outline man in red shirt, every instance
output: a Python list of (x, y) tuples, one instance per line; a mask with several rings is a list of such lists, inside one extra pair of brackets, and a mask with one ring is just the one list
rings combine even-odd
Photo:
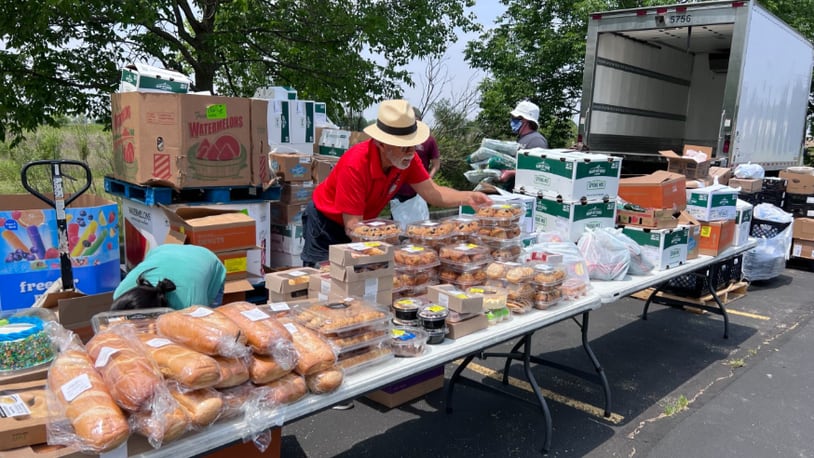
[(460, 205), (469, 205), (475, 207), (491, 204), (491, 199), (481, 192), (460, 191), (434, 183), (415, 152), (415, 146), (421, 144), (431, 135), (428, 126), (420, 121), (416, 121), (413, 109), (406, 100), (389, 100), (381, 103), (376, 122), (363, 130), (372, 138), (355, 145), (343, 154), (325, 181), (318, 185), (314, 191), (312, 201), (307, 207), (303, 217), (304, 245), (301, 258), (305, 266), (313, 266), (328, 259), (329, 245), (351, 242), (346, 233), (363, 220), (376, 218), (403, 184), (410, 184), (417, 193), (430, 204), (440, 207), (454, 207)]

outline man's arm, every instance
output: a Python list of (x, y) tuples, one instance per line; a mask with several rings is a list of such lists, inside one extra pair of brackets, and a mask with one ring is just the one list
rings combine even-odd
[(435, 183), (431, 178), (422, 182), (412, 184), (413, 187), (420, 196), (431, 205), (439, 207), (455, 207), (461, 205), (468, 205), (474, 207), (478, 207), (491, 204), (492, 200), (483, 193), (471, 191), (459, 191), (445, 186), (441, 186)]

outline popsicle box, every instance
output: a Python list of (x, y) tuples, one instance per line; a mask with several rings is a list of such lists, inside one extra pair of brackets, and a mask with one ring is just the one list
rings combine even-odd
[[(61, 275), (58, 229), (55, 210), (32, 195), (4, 195), (0, 204), (0, 256), (4, 257), (0, 270), (0, 311), (30, 307)], [(71, 260), (75, 287), (88, 295), (112, 291), (120, 281), (118, 207), (115, 202), (93, 195), (87, 194), (78, 197), (66, 210), (68, 248)]]

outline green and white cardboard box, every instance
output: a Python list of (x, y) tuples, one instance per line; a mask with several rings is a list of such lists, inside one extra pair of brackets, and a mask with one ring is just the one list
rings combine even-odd
[[(323, 127), (329, 125), (328, 121), (327, 112), (327, 106), (325, 102), (314, 102), (314, 123), (315, 127)], [(316, 141), (320, 139), (315, 139)]]
[(753, 212), (753, 205), (745, 201), (738, 199), (736, 205), (735, 229), (733, 241), (733, 246), (740, 246), (746, 244), (749, 238)]
[(687, 189), (687, 210), (692, 216), (701, 221), (709, 222), (735, 219), (736, 213), (736, 203), (738, 194), (738, 190), (724, 185), (714, 185), (712, 186), (695, 189)]
[(270, 86), (268, 87), (264, 87), (258, 88), (255, 92), (254, 97), (259, 98), (273, 100), (297, 100), (297, 90), (289, 86)]
[(271, 250), (292, 255), (297, 255), (301, 254), (304, 244), (303, 227), (301, 223), (295, 223), (286, 225), (270, 224), (270, 232)]
[(636, 242), (641, 248), (643, 257), (654, 265), (654, 270), (664, 270), (682, 265), (687, 259), (689, 231), (687, 227), (680, 226), (676, 228), (664, 229), (653, 229), (628, 226), (623, 228), (623, 233)]
[(567, 238), (573, 242), (577, 242), (586, 229), (604, 227), (613, 228), (615, 224), (616, 205), (614, 201), (606, 202), (602, 201), (576, 202), (566, 202), (543, 196), (536, 199), (535, 218), (536, 232), (553, 232)]
[(145, 92), (157, 92), (188, 93), (191, 83), (191, 79), (184, 74), (139, 63), (129, 64), (123, 68), (118, 92), (132, 92), (136, 91)]
[(612, 199), (617, 196), (621, 171), (621, 158), (600, 154), (592, 154), (565, 150), (535, 149), (518, 151), (515, 189), (522, 189), (525, 194), (548, 194), (558, 197), (564, 201), (593, 200), (600, 200), (606, 197)]
[(321, 137), (318, 141), (319, 149), (319, 154), (324, 155), (338, 157), (342, 155), (349, 147), (351, 132), (346, 130), (332, 129), (323, 129), (321, 132)]
[[(526, 208), (526, 212), (520, 220), (519, 224), (522, 232), (528, 234), (532, 234), (536, 232), (535, 214), (535, 202), (536, 198), (531, 196), (515, 193), (507, 193), (489, 196), (495, 204), (523, 203)], [(459, 206), (459, 215), (475, 215), (475, 210), (469, 206)]]
[(299, 144), (306, 143), (314, 144), (314, 131), (315, 127), (314, 114), (314, 101), (294, 100), (289, 102), (289, 110), (290, 132), (291, 138), (290, 142)]

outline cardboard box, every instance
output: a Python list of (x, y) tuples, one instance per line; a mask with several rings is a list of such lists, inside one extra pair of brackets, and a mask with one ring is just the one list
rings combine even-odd
[(814, 194), (814, 175), (809, 175), (790, 172), (785, 170), (779, 172), (779, 178), (782, 178), (786, 179), (786, 192), (793, 194), (801, 194), (810, 195)]
[(269, 273), (265, 275), (266, 288), (268, 289), (270, 301), (274, 302), (305, 298), (308, 294), (310, 276), (320, 272), (316, 269), (305, 267), (301, 267), (287, 270)]
[[(262, 271), (262, 267), (259, 263), (259, 255), (260, 247), (249, 249), (241, 249), (215, 253), (226, 269), (226, 280), (244, 279), (248, 277), (250, 271), (255, 272)], [(250, 267), (252, 261), (258, 263)]]
[[(394, 261), (394, 247), (388, 243), (376, 241), (371, 242), (362, 242), (343, 244), (337, 244), (329, 246), (329, 258), (330, 262), (339, 266), (349, 266), (366, 265), (378, 263), (389, 263)], [(364, 251), (372, 248), (383, 252), (384, 253), (373, 255), (363, 255)]]
[(699, 246), (699, 253), (703, 255), (716, 256), (733, 244), (735, 229), (735, 222), (733, 218), (732, 220), (708, 222), (701, 222), (701, 234)]
[(342, 155), (349, 148), (354, 145), (370, 138), (366, 133), (360, 132), (335, 129), (319, 128), (316, 131), (316, 141), (313, 152), (320, 155), (338, 157)]
[(655, 209), (670, 209), (677, 213), (686, 207), (686, 179), (683, 175), (660, 170), (648, 175), (621, 179), (619, 183), (619, 197), (630, 203), (644, 208)]
[(478, 294), (468, 294), (457, 287), (453, 285), (441, 284), (443, 285), (431, 285), (427, 287), (427, 296), (430, 301), (447, 307), (452, 310), (462, 314), (475, 313), (479, 313), (483, 311), (483, 296)]
[(265, 87), (259, 88), (255, 91), (254, 97), (262, 99), (285, 100), (296, 100), (298, 92), (295, 88), (288, 86), (269, 86)]
[(678, 227), (678, 213), (670, 209), (650, 209), (644, 208), (640, 210), (617, 208), (616, 215), (616, 221), (618, 225), (628, 225), (658, 229), (665, 229)]
[(488, 320), (485, 314), (481, 313), (462, 321), (454, 322), (446, 321), (447, 331), (446, 337), (450, 339), (457, 339), (484, 329), (488, 328)]
[(321, 300), (335, 301), (340, 302), (346, 298), (351, 297), (361, 298), (369, 302), (372, 302), (385, 307), (389, 307), (393, 302), (393, 276), (383, 276), (385, 277), (371, 278), (355, 282), (342, 282), (332, 278), (329, 281), (329, 287), (326, 295), (323, 282), (319, 292), (314, 291), (309, 288), (309, 297), (315, 297)]
[(245, 458), (281, 458), (281, 446), (282, 442), (281, 433), (281, 428), (271, 428), (271, 435), (268, 447), (264, 452), (260, 452), (257, 447), (252, 441), (244, 442), (238, 441), (238, 442), (228, 446), (206, 454), (206, 458), (232, 458), (236, 457)]
[(393, 408), (414, 400), (434, 391), (441, 389), (444, 385), (444, 370), (443, 365), (407, 378), (376, 391), (367, 394), (366, 397), (375, 402), (389, 408)]
[(711, 166), (709, 170), (710, 185), (715, 184), (728, 185), (732, 177), (732, 172), (731, 168)]
[(794, 257), (810, 259), (814, 259), (814, 241), (810, 240), (797, 239), (795, 238), (792, 245), (792, 256)]
[[(668, 171), (684, 175), (690, 179), (702, 179), (708, 176), (711, 163), (712, 151), (711, 147), (692, 145), (684, 145), (681, 157), (672, 150), (658, 151), (662, 156), (667, 158), (668, 162)], [(708, 159), (703, 162), (697, 162), (695, 159), (683, 156), (688, 149), (700, 151), (706, 154)]]
[(291, 267), (302, 266), (303, 264), (299, 254), (294, 254), (277, 251), (271, 251), (269, 259), (269, 267)]
[[(33, 381), (0, 386), (0, 451), (46, 442), (46, 425), (48, 418), (48, 410), (46, 404), (46, 385), (45, 380)], [(36, 405), (42, 410), (32, 410), (31, 407)]]
[(303, 227), (301, 222), (285, 225), (269, 224), (271, 247), (274, 251), (296, 255), (301, 254), (304, 244)]
[(269, 163), (268, 156), (272, 149), (272, 144), (270, 140), (271, 131), (276, 122), (279, 123), (279, 117), (275, 117), (277, 113), (270, 112), (270, 104), (268, 100), (250, 99), (250, 124), (251, 146), (250, 162), (251, 178), (251, 185), (265, 189), (276, 182), (276, 176), (271, 172)]
[(205, 247), (215, 252), (255, 247), (256, 241), (256, 223), (254, 219), (240, 211), (221, 209), (212, 207), (186, 206), (171, 207), (161, 206), (170, 224), (170, 230), (184, 235), (186, 243)]
[(738, 196), (738, 191), (727, 186), (721, 185), (687, 190), (687, 211), (696, 218), (701, 221), (711, 221), (734, 220), (736, 212), (736, 203)]
[(701, 223), (686, 211), (682, 211), (679, 216), (679, 226), (687, 228), (688, 232), (687, 245), (687, 260), (696, 259), (699, 254), (701, 231)]
[(391, 277), (395, 275), (394, 261), (387, 261), (372, 264), (361, 264), (350, 266), (344, 266), (338, 265), (332, 262), (330, 265), (330, 275), (335, 279), (344, 282), (352, 283), (374, 278)]
[(55, 309), (59, 321), (62, 326), (74, 332), (85, 344), (94, 334), (91, 322), (92, 317), (98, 313), (110, 311), (110, 307), (113, 301), (113, 292), (91, 295), (86, 295), (76, 291), (63, 291), (49, 294), (43, 298), (42, 307)]
[(0, 376), (0, 386), (11, 384), (33, 381), (38, 380), (43, 380), (47, 377), (47, 373), (50, 365), (46, 364), (37, 368), (19, 372), (20, 373), (12, 373)]
[(306, 143), (311, 144), (309, 148), (305, 149), (303, 152), (311, 153), (313, 148), (312, 144), (315, 142), (314, 135), (314, 101), (300, 100), (292, 100), (289, 104), (290, 115), (289, 117), (290, 121), (291, 143), (297, 144)]
[(306, 204), (312, 200), (313, 191), (315, 187), (313, 181), (304, 181), (302, 182), (283, 182), (281, 185), (281, 189), (280, 202), (284, 204)]
[(75, 447), (70, 447), (55, 445), (49, 445), (45, 443), (44, 443), (7, 450), (2, 453), (3, 458), (81, 458), (89, 456), (82, 453)]
[(113, 177), (124, 181), (140, 184), (160, 183), (180, 188), (216, 186), (249, 186), (252, 180), (250, 163), (251, 141), (249, 99), (185, 94), (130, 92), (111, 94), (113, 143)]
[(654, 270), (664, 270), (682, 265), (687, 259), (687, 254), (689, 231), (688, 227), (679, 227), (672, 229), (652, 229), (632, 227), (625, 227), (622, 232), (635, 241), (641, 248), (643, 257), (654, 265)]
[(131, 63), (122, 68), (121, 78), (118, 92), (130, 92), (135, 91), (146, 92), (188, 93), (192, 81), (188, 76), (181, 73), (152, 66), (140, 63)]
[(308, 154), (277, 152), (268, 153), (272, 173), (280, 177), (283, 182), (308, 181), (312, 180), (311, 173), (311, 168), (312, 156)]
[(792, 230), (794, 239), (799, 239), (811, 241), (814, 241), (814, 218), (795, 218), (794, 221)]
[(548, 197), (544, 196), (537, 199), (535, 215), (536, 227), (538, 232), (554, 232), (573, 242), (577, 242), (586, 228), (606, 227), (613, 228), (615, 224), (616, 205), (614, 201), (605, 202), (601, 201), (590, 201), (585, 203), (577, 202), (561, 202)]
[[(0, 256), (5, 260), (0, 265), (0, 312), (31, 307), (61, 275), (59, 252), (59, 240), (56, 211), (33, 195), (0, 195)], [(119, 249), (118, 205), (114, 202), (91, 194), (85, 194), (73, 201), (69, 207), (65, 208), (70, 256), (72, 260), (73, 286), (88, 294), (94, 294), (111, 291), (117, 287), (121, 279)]]
[(515, 188), (528, 195), (547, 194), (565, 201), (578, 201), (582, 199), (595, 200), (606, 197), (613, 198), (617, 196), (621, 169), (621, 158), (607, 155), (583, 153), (569, 150), (532, 150), (518, 152)]
[(287, 204), (276, 201), (269, 202), (270, 217), (270, 221), (272, 224), (285, 226), (295, 224), (301, 225), (303, 215), (307, 204), (303, 203), (291, 204)]
[(338, 161), (338, 158), (327, 156), (314, 156), (312, 164), (312, 178), (314, 183), (317, 184), (322, 183), (327, 177)]
[(742, 192), (751, 193), (760, 192), (762, 188), (763, 179), (749, 179), (733, 178), (729, 180), (729, 186), (733, 188), (740, 188)]
[(752, 220), (753, 209), (753, 205), (738, 198), (736, 206), (735, 230), (732, 246), (741, 246), (747, 243), (749, 238)]

